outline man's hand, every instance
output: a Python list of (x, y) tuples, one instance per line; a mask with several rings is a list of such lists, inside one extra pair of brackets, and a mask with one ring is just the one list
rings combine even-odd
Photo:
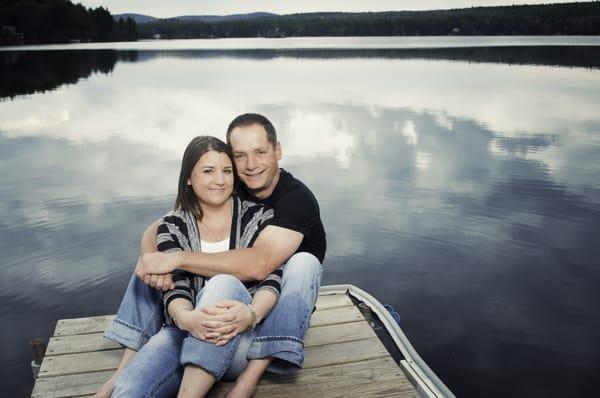
[(165, 292), (169, 290), (174, 290), (175, 286), (172, 280), (172, 274), (159, 275), (157, 274), (146, 274), (143, 279), (144, 283), (158, 290)]
[(174, 256), (178, 253), (172, 253), (152, 252), (150, 253), (146, 253), (141, 256), (136, 267), (136, 275), (142, 279), (149, 274), (157, 274), (162, 275), (172, 273), (177, 267), (176, 257)]
[[(145, 283), (150, 286), (159, 290), (166, 291), (174, 289), (174, 284), (172, 280), (172, 274), (170, 273), (162, 275), (160, 274), (143, 274), (142, 268), (142, 257), (139, 257), (136, 266), (135, 272), (143, 281)], [(139, 276), (143, 275), (145, 276)]]

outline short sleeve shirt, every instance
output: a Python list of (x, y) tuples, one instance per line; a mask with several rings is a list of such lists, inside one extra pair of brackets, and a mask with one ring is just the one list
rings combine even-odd
[(312, 192), (299, 180), (293, 177), (291, 173), (281, 169), (280, 178), (272, 194), (267, 198), (259, 200), (250, 196), (246, 191), (241, 194), (256, 202), (265, 204), (274, 209), (275, 214), (270, 224), (298, 232), (304, 236), (297, 252), (308, 252), (314, 255), (323, 263), (326, 250), (326, 237), (320, 214), (318, 202)]

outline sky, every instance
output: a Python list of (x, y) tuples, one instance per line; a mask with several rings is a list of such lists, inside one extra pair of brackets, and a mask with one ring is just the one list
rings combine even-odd
[(256, 0), (252, 1), (246, 0), (172, 0), (168, 1), (160, 0), (73, 0), (74, 4), (78, 2), (87, 7), (107, 7), (112, 14), (129, 13), (138, 13), (163, 18), (185, 15), (223, 15), (261, 11), (282, 14), (323, 11), (345, 11), (349, 12), (378, 11), (425, 10), (460, 8), (476, 6), (489, 6), (519, 4), (534, 4), (575, 2), (575, 0), (562, 0), (558, 1), (548, 0), (330, 0), (326, 2), (315, 0)]

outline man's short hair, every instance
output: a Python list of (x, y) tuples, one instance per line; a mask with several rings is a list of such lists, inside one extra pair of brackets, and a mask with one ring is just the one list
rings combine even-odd
[(272, 123), (264, 116), (259, 114), (253, 113), (246, 113), (238, 116), (229, 124), (226, 135), (227, 144), (231, 146), (230, 137), (231, 133), (235, 128), (240, 127), (245, 127), (250, 126), (256, 124), (261, 125), (265, 130), (267, 134), (267, 138), (268, 142), (272, 144), (273, 147), (275, 147), (277, 143), (277, 136), (276, 131)]

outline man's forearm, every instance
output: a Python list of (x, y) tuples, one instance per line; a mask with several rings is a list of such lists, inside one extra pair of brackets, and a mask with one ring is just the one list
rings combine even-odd
[(247, 281), (254, 280), (262, 280), (281, 265), (270, 259), (268, 254), (264, 249), (256, 248), (250, 248), (240, 249), (217, 253), (185, 252), (173, 253), (175, 260), (175, 268), (183, 270), (198, 275), (209, 277), (219, 274), (228, 274), (236, 277), (241, 280)]
[(158, 222), (152, 225), (145, 231), (142, 244), (143, 248), (143, 253), (139, 275), (152, 274), (168, 274), (177, 269), (184, 270), (194, 274), (209, 277), (219, 274), (230, 274), (243, 281), (258, 280), (263, 280), (285, 262), (296, 252), (303, 238), (301, 233), (274, 226), (268, 226), (261, 233), (251, 248), (238, 249), (219, 253), (186, 252), (168, 253), (154, 253), (150, 252), (155, 245), (154, 241)]

